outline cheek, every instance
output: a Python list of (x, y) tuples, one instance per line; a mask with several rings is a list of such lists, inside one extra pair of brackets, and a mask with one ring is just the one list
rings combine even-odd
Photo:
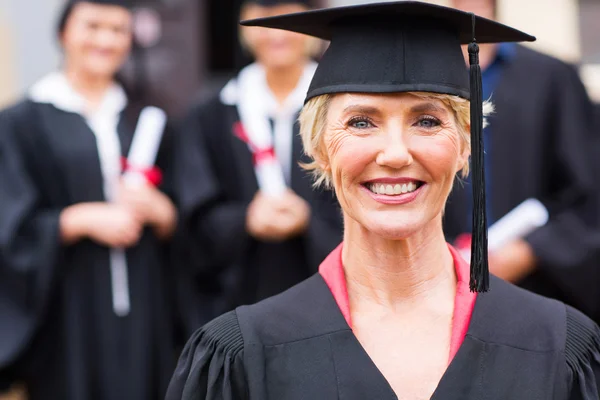
[(412, 152), (413, 156), (431, 176), (434, 181), (444, 181), (448, 180), (452, 181), (461, 163), (460, 150), (460, 144), (457, 135), (443, 134), (427, 137), (416, 137), (413, 141)]
[(117, 55), (121, 58), (126, 58), (129, 53), (131, 49), (132, 38), (128, 35), (124, 35), (124, 36), (115, 41), (115, 49), (117, 53)]
[(84, 56), (88, 48), (92, 46), (89, 37), (83, 34), (82, 35), (67, 38), (63, 43), (63, 48), (66, 56), (70, 58), (78, 58)]
[(371, 150), (373, 147), (373, 138), (355, 136), (344, 132), (332, 134), (326, 142), (328, 155), (330, 162), (330, 166), (334, 182), (336, 186), (355, 181), (361, 174), (369, 164), (375, 160), (375, 153)]
[(292, 48), (297, 52), (304, 52), (305, 50), (308, 46), (308, 39), (304, 36), (295, 34), (289, 38), (289, 42)]

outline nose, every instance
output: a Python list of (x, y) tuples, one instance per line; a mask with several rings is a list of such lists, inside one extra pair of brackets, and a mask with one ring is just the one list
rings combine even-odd
[(110, 49), (118, 38), (118, 34), (113, 31), (109, 29), (100, 29), (97, 34), (96, 39), (96, 45), (102, 48), (106, 49)]
[(397, 127), (391, 130), (388, 134), (383, 142), (383, 147), (379, 152), (376, 158), (376, 162), (378, 165), (398, 169), (410, 165), (413, 161), (409, 146), (403, 134), (402, 128)]

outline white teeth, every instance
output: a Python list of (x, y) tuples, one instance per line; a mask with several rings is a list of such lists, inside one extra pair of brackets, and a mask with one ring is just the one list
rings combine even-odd
[(370, 184), (368, 187), (372, 192), (378, 194), (393, 195), (397, 195), (409, 193), (414, 191), (417, 189), (417, 185), (415, 182), (411, 182), (407, 184), (384, 185), (386, 184)]

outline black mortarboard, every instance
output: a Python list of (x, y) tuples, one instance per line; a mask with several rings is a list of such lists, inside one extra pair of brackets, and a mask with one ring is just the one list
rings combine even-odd
[[(478, 43), (534, 41), (534, 37), (502, 24), (451, 8), (413, 1), (393, 2), (330, 8), (245, 21), (241, 25), (269, 27), (297, 32), (332, 41), (322, 58), (309, 88), (306, 100), (319, 95), (348, 92), (382, 93), (418, 91), (455, 95), (471, 101), (471, 140), (472, 150), (471, 165), (474, 203), (473, 212), (473, 237), (471, 251), (471, 291), (486, 292), (489, 287), (489, 278), (487, 252), (487, 227), (485, 207), (485, 189), (484, 172), (482, 90)], [(466, 72), (461, 44), (469, 44), (470, 74)]]
[(131, 0), (67, 0), (61, 13), (58, 22), (58, 32), (61, 33), (63, 32), (68, 18), (72, 11), (74, 6), (78, 3), (91, 3), (103, 5), (115, 5), (120, 6), (126, 8), (130, 8)]

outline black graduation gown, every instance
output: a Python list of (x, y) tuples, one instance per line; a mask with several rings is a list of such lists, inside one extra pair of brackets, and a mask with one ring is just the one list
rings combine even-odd
[(193, 108), (182, 127), (181, 144), (178, 149), (178, 184), (183, 231), (181, 243), (188, 241), (187, 249), (198, 277), (199, 285), (207, 285), (207, 275), (222, 274), (223, 290), (227, 292), (221, 299), (226, 299), (211, 311), (218, 312), (202, 323), (240, 304), (250, 304), (280, 292), (307, 278), (315, 272), (323, 259), (342, 241), (341, 211), (332, 191), (313, 190), (311, 176), (297, 164), (308, 160), (303, 153), (298, 123), (294, 127), (294, 136), (292, 148), (291, 189), (310, 204), (312, 214), (307, 232), (301, 236), (281, 243), (266, 243), (255, 240), (246, 231), (246, 209), (258, 190), (258, 185), (254, 169), (252, 156), (247, 144), (234, 135), (233, 127), (240, 119), (236, 106), (223, 104), (217, 97)]
[[(99, 399), (158, 399), (163, 397), (175, 359), (172, 334), (172, 314), (168, 284), (170, 277), (167, 264), (168, 250), (148, 228), (137, 245), (127, 250), (131, 306), (131, 313), (122, 319), (113, 313), (108, 249), (87, 239), (70, 246), (62, 245), (59, 236), (59, 215), (63, 209), (75, 203), (104, 201), (103, 182), (94, 134), (80, 115), (59, 110), (52, 105), (27, 100), (0, 113), (0, 285), (0, 375), (26, 382), (31, 400), (42, 399), (78, 400)], [(123, 154), (127, 154), (141, 107), (130, 105), (123, 112), (118, 128)], [(164, 189), (171, 179), (169, 138), (166, 134), (160, 151), (158, 163), (165, 174)]]
[[(594, 179), (590, 157), (597, 157), (598, 132), (594, 130), (593, 108), (575, 69), (560, 61), (518, 45), (514, 58), (504, 61), (492, 100), (496, 110), (489, 118), (491, 130), (490, 149), (486, 156), (491, 167), (491, 216), (497, 220), (528, 198), (536, 198), (544, 203), (550, 214), (549, 223), (524, 238), (532, 247), (539, 264), (537, 271), (519, 284), (523, 287), (543, 295), (561, 300), (579, 309), (595, 320), (600, 322), (600, 299), (597, 288), (600, 283), (600, 226), (598, 192)], [(459, 234), (471, 231), (467, 208), (470, 189), (457, 183), (447, 202), (443, 226), (448, 239), (451, 243)]]
[[(363, 400), (367, 399), (388, 400), (397, 399), (391, 387), (372, 361), (348, 326), (327, 285), (319, 273), (284, 293), (252, 306), (241, 307), (214, 320), (197, 332), (187, 344), (168, 390), (167, 400), (319, 399)], [(600, 330), (593, 322), (579, 312), (557, 301), (541, 297), (492, 277), (490, 293), (478, 295), (466, 337), (440, 382), (431, 399), (456, 400), (583, 400), (599, 399), (597, 380), (600, 376)]]

